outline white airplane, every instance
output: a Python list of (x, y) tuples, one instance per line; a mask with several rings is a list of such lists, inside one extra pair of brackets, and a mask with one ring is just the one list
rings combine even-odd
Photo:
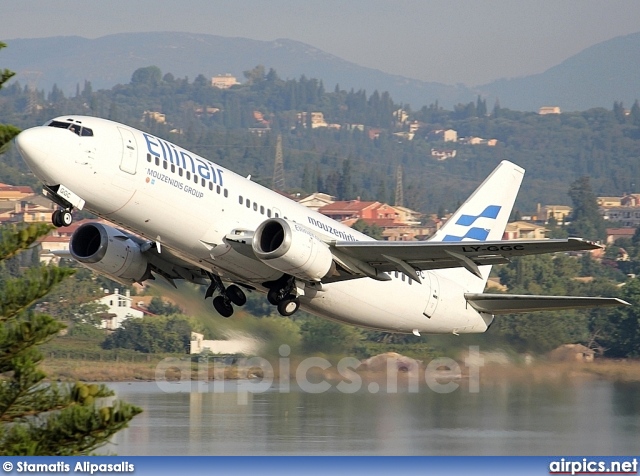
[(403, 333), (477, 333), (487, 331), (495, 314), (628, 304), (616, 298), (482, 294), (492, 265), (508, 262), (511, 257), (533, 254), (595, 249), (599, 246), (579, 239), (523, 241), (501, 241), (525, 170), (504, 160), (432, 238), (425, 242), (380, 242), (309, 209), (174, 144), (128, 126), (95, 117), (63, 116), (20, 133), (15, 140), (18, 150), (35, 175), (44, 183), (44, 194), (61, 207), (53, 215), (54, 226), (70, 225), (73, 209), (86, 209), (124, 228), (119, 229), (95, 222), (80, 226), (70, 240), (70, 254), (82, 264), (119, 282), (139, 283), (158, 275), (172, 282), (177, 278), (209, 286), (205, 297), (215, 295), (213, 306), (225, 318), (246, 302), (245, 290), (259, 290), (286, 317), (301, 308), (315, 315), (359, 326)]

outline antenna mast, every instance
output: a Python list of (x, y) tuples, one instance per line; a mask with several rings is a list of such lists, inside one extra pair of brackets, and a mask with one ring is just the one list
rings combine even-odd
[(396, 173), (396, 181), (395, 202), (395, 206), (400, 206), (400, 207), (404, 206), (403, 189), (403, 170), (402, 165), (398, 165)]
[(278, 134), (277, 139), (275, 161), (274, 167), (273, 184), (273, 190), (284, 190), (285, 186), (284, 167), (283, 159), (282, 142), (282, 138), (281, 134)]

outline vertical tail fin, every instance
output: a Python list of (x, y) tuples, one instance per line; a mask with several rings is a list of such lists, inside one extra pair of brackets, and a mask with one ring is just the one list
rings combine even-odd
[[(502, 161), (496, 168), (451, 217), (445, 224), (429, 241), (453, 242), (468, 241), (494, 241), (501, 240), (516, 199), (524, 174), (524, 169), (508, 161)], [(484, 266), (480, 268), (482, 280), (465, 269), (458, 268), (438, 271), (444, 276), (465, 285), (468, 292), (482, 292), (488, 278), (491, 266)]]

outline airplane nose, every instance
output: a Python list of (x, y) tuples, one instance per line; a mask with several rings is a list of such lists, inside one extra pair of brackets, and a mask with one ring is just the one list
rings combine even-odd
[(46, 141), (43, 132), (40, 128), (33, 128), (20, 132), (15, 139), (15, 143), (19, 153), (27, 163), (36, 163), (44, 159), (46, 156), (47, 145), (48, 141)]

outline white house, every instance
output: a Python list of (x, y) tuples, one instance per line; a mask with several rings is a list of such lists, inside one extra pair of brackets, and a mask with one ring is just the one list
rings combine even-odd
[(143, 311), (132, 306), (132, 299), (130, 295), (130, 291), (127, 289), (124, 295), (116, 288), (112, 294), (106, 294), (109, 290), (105, 290), (105, 295), (95, 301), (109, 307), (106, 312), (108, 317), (102, 319), (100, 328), (111, 330), (118, 329), (126, 319), (133, 318), (142, 318), (144, 314)]
[(191, 332), (190, 354), (199, 354), (204, 351), (208, 351), (214, 354), (240, 354), (251, 355), (256, 354), (260, 347), (260, 341), (246, 336), (238, 335), (228, 340), (203, 340), (203, 334)]
[(312, 194), (299, 200), (298, 203), (305, 206), (310, 209), (316, 211), (324, 206), (331, 204), (335, 202), (335, 197), (325, 193), (320, 192), (316, 192)]

